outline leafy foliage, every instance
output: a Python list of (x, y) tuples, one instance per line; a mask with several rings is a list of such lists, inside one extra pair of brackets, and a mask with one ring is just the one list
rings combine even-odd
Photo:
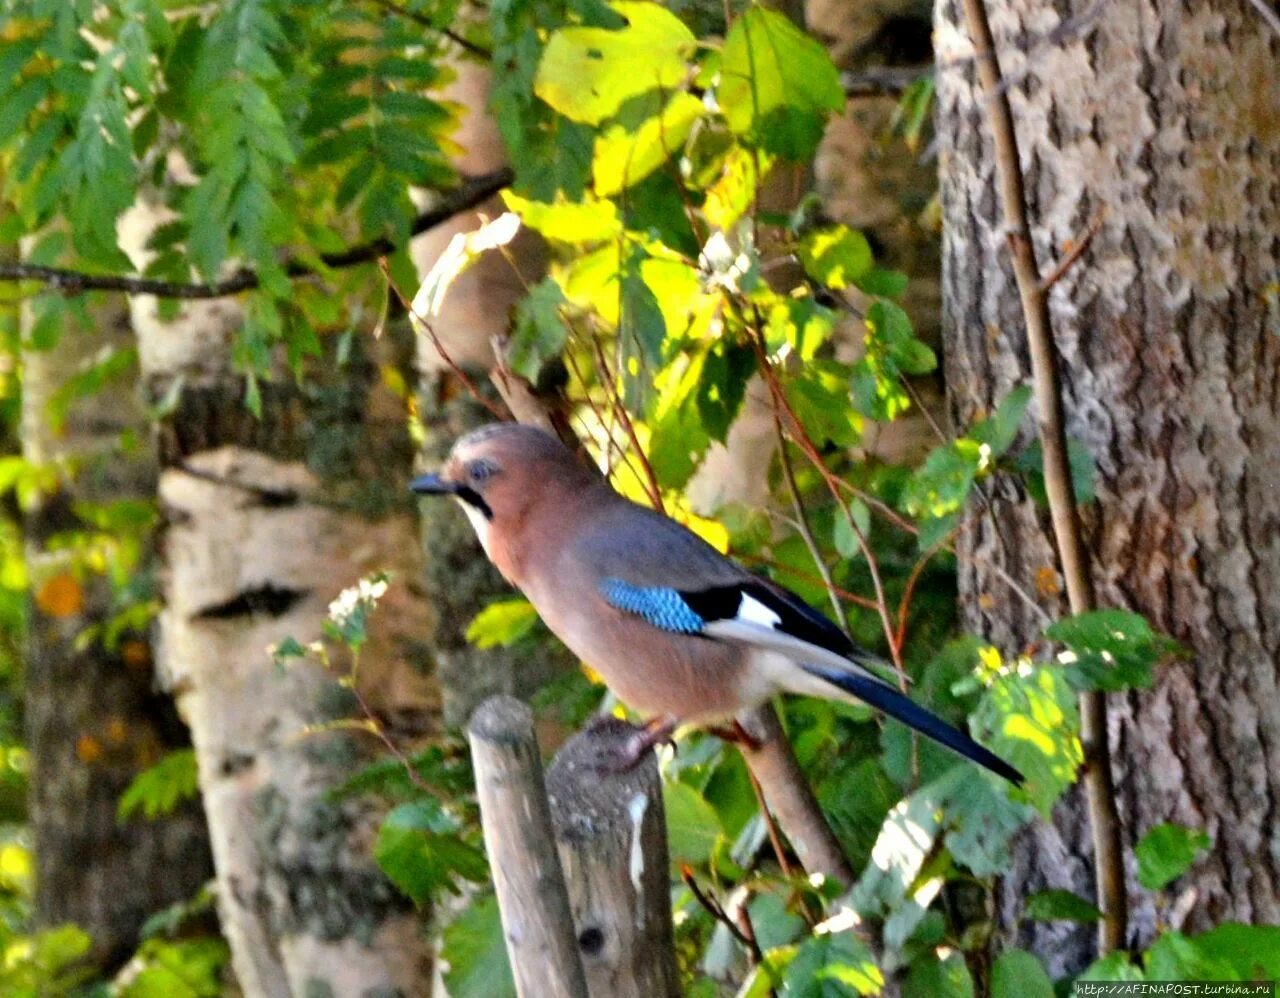
[(172, 751), (155, 764), (139, 773), (121, 796), (118, 806), (119, 818), (124, 821), (141, 812), (146, 818), (151, 819), (171, 813), (181, 802), (195, 797), (197, 790), (197, 767), (194, 749)]
[[(513, 310), (507, 365), (533, 384), (555, 375), (574, 421), (624, 493), (653, 502), (837, 617), (857, 641), (881, 649), (916, 679), (920, 698), (1027, 774), (1017, 791), (860, 708), (795, 700), (784, 714), (798, 756), (859, 876), (849, 896), (787, 875), (773, 855), (742, 758), (711, 735), (691, 735), (663, 768), (680, 952), (689, 992), (820, 996), (877, 993), (885, 978), (851, 925), (874, 919), (907, 995), (973, 995), (978, 978), (996, 995), (1049, 995), (1054, 985), (1031, 953), (989, 949), (990, 926), (937, 899), (990, 891), (1019, 829), (1047, 816), (1082, 766), (1075, 692), (1143, 687), (1173, 646), (1136, 615), (1110, 609), (1058, 622), (1044, 636), (1062, 647), (1057, 663), (1004, 655), (969, 638), (930, 658), (922, 652), (952, 635), (950, 543), (975, 493), (996, 476), (1015, 476), (1033, 498), (1044, 495), (1038, 446), (1021, 435), (1031, 391), (1024, 386), (916, 467), (889, 467), (872, 457), (877, 429), (911, 410), (911, 383), (938, 367), (903, 300), (907, 277), (884, 264), (866, 233), (815, 215), (802, 200), (791, 214), (762, 210), (763, 185), (814, 154), (829, 118), (845, 107), (840, 75), (823, 46), (774, 9), (748, 1), (708, 28), (699, 12), (633, 0), (497, 0), (462, 17), (456, 0), (405, 0), (395, 5), (324, 0), (231, 0), (208, 6), (153, 0), (5, 0), (0, 42), (0, 195), (14, 210), (0, 219), (4, 240), (27, 237), (30, 262), (205, 282), (252, 270), (232, 353), (247, 377), (246, 404), (261, 406), (260, 383), (286, 369), (303, 381), (325, 335), (350, 337), (386, 307), (369, 269), (326, 264), (359, 240), (385, 248), (396, 282), (412, 280), (404, 245), (416, 221), (415, 187), (428, 198), (455, 183), (453, 134), (462, 112), (443, 95), (455, 72), (443, 57), (442, 28), (463, 33), (498, 66), (490, 106), (516, 170), (504, 214), (455, 239), (414, 298), (414, 310), (430, 320), (460, 274), (486, 252), (506, 252), (522, 226), (546, 239), (552, 262)], [(391, 882), (421, 906), (488, 878), (463, 748), (444, 738), (408, 756), (377, 759), (331, 793), (374, 797), (388, 809), (372, 850)], [(753, 383), (771, 410), (778, 439), (762, 482), (770, 508), (722, 508), (723, 529), (696, 515), (690, 497), (716, 446), (729, 440)], [(156, 520), (154, 507), (79, 508), (85, 529), (65, 538), (66, 564), (36, 585), (37, 606), (75, 607), (85, 571), (108, 571), (122, 591), (135, 583), (139, 540)], [(1168, 931), (1134, 964), (1119, 956), (1089, 973), (1125, 977), (1277, 973), (1264, 956), (1280, 947), (1262, 928), (1226, 926), (1195, 937)], [(453, 996), (513, 994), (495, 900), (481, 893), (444, 930), (445, 981)], [(314, 655), (352, 687), (387, 579), (373, 575), (334, 601), (322, 642), (279, 641), (276, 663)], [(154, 938), (143, 945), (127, 994), (214, 994), (226, 951), (206, 941)], [(28, 937), (0, 974), (16, 995), (74, 987), (88, 941), (70, 927)], [(139, 776), (120, 801), (121, 816), (162, 814), (195, 790), (194, 755), (179, 752)], [(1207, 844), (1201, 833), (1161, 825), (1137, 847), (1141, 883), (1156, 891), (1184, 872)], [(508, 598), (481, 609), (466, 631), (477, 647), (531, 645), (545, 637), (528, 602)], [(62, 473), (12, 455), (0, 457), (0, 490), (27, 511)], [(26, 579), (18, 530), (0, 530), (3, 629), (20, 626)], [(134, 375), (132, 350), (99, 357), (62, 387), (49, 418), (112, 379)], [(753, 926), (761, 959), (750, 968), (735, 936), (696, 899), (689, 878), (733, 900)], [(143, 192), (169, 214), (133, 265), (117, 243), (121, 219)], [(81, 299), (37, 298), (27, 345), (50, 350)], [(1063, 890), (1027, 898), (1024, 919), (1093, 921), (1098, 910)], [(141, 584), (116, 620), (85, 638), (117, 643), (149, 622), (156, 600)], [(934, 85), (927, 76), (910, 86), (895, 126), (915, 148)], [(554, 691), (569, 724), (596, 706), (598, 694), (577, 674)], [(1093, 497), (1091, 458), (1077, 445), (1071, 459), (1080, 498)], [(373, 716), (333, 722), (385, 736)], [(2, 400), (12, 420), (15, 389), (5, 380)]]

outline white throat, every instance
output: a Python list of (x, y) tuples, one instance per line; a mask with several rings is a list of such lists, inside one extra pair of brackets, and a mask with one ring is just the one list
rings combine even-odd
[(461, 498), (455, 498), (463, 510), (472, 526), (487, 556), (491, 556), (489, 541), (490, 523), (483, 513)]

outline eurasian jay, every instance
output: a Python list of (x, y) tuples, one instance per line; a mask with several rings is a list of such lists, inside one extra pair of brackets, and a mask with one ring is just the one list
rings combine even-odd
[(791, 591), (746, 571), (678, 522), (623, 497), (552, 435), (533, 427), (504, 423), (485, 426), (459, 439), (441, 470), (412, 481), (414, 492), (455, 496), (473, 526), (484, 551), (506, 580), (523, 592), (552, 632), (598, 673), (621, 700), (651, 720), (631, 745), (629, 764), (680, 725), (711, 726), (784, 692), (866, 703), (1018, 785), (1022, 774), (968, 736), (909, 699), (865, 667), (879, 661)]

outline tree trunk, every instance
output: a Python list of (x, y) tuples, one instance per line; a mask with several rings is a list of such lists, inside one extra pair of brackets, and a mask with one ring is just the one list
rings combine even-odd
[[(1276, 668), (1280, 647), (1280, 478), (1280, 325), (1266, 295), (1280, 261), (1280, 42), (1244, 0), (1109, 6), (1094, 20), (1089, 4), (999, 3), (988, 6), (1017, 125), (1036, 252), (1046, 273), (1100, 211), (1104, 220), (1083, 259), (1067, 272), (1051, 295), (1052, 320), (1062, 358), (1069, 433), (1087, 447), (1096, 464), (1099, 500), (1084, 511), (1100, 604), (1136, 610), (1189, 647), (1193, 655), (1163, 667), (1153, 690), (1108, 698), (1121, 812), (1128, 844), (1163, 820), (1207, 829), (1213, 851), (1167, 892), (1190, 902), (1185, 927), (1195, 930), (1226, 919), (1268, 923), (1280, 920), (1280, 850), (1275, 815), (1280, 796), (1280, 712)], [(967, 425), (1028, 376), (1026, 342), (995, 195), (990, 135), (960, 9), (946, 0), (937, 8), (938, 98), (944, 231), (943, 271), (946, 372), (955, 418)], [(971, 511), (960, 536), (960, 585), (967, 625), (1011, 653), (1035, 638), (1040, 623), (993, 571), (1000, 565), (1061, 614), (1065, 607), (1045, 516), (1010, 477), (998, 476)], [(1057, 807), (1052, 825), (1039, 824), (1024, 835), (1000, 900), (1007, 921), (1030, 891), (1054, 885), (1091, 897), (1090, 848), (1081, 795), (1074, 791)], [(1079, 968), (1092, 954), (1091, 929), (1039, 923), (1018, 930), (1058, 973)], [(1144, 943), (1170, 908), (1130, 883), (1134, 935)]]
[[(153, 299), (133, 300), (149, 397), (175, 400), (160, 430), (161, 492), (167, 522), (163, 665), (180, 710), (192, 729), (217, 870), (221, 914), (241, 986), (251, 996), (426, 994), (431, 956), (421, 920), (377, 868), (371, 854), (378, 813), (362, 799), (332, 799), (327, 794), (380, 744), (366, 733), (307, 730), (361, 714), (336, 675), (309, 658), (276, 667), (268, 648), (290, 636), (304, 645), (319, 638), (329, 603), (341, 590), (374, 571), (390, 571), (393, 580), (361, 655), (358, 690), (392, 738), (411, 739), (437, 727), (438, 699), (433, 678), (423, 672), (422, 651), (432, 612), (420, 593), (416, 522), (406, 489), (412, 457), (403, 404), (384, 385), (379, 364), (407, 365), (407, 356), (372, 355), (396, 345), (390, 332), (375, 343), (358, 339), (345, 363), (326, 352), (316, 377), (301, 388), (288, 376), (262, 383), (262, 416), (251, 415), (245, 404), (245, 379), (231, 368), (229, 344), (242, 318), (234, 301), (192, 305), (174, 322), (160, 322)], [(135, 253), (153, 220), (139, 209), (127, 224), (139, 230), (129, 242)]]
[[(143, 920), (163, 907), (190, 898), (211, 875), (209, 848), (200, 807), (190, 803), (157, 820), (118, 821), (116, 803), (134, 777), (169, 751), (189, 745), (185, 729), (156, 685), (149, 637), (131, 629), (112, 641), (105, 627), (121, 609), (104, 574), (76, 565), (73, 550), (57, 543), (71, 533), (96, 530), (77, 505), (151, 500), (155, 494), (155, 461), (145, 433), (146, 418), (136, 393), (136, 363), (91, 394), (71, 403), (62, 422), (50, 406), (69, 381), (109, 351), (133, 348), (126, 300), (113, 296), (90, 305), (91, 328), (66, 327), (52, 350), (23, 352), (24, 456), (33, 463), (62, 466), (65, 472), (57, 492), (45, 496), (26, 519), (27, 554), (34, 596), (29, 625), (24, 718), (31, 757), (30, 814), (37, 868), (36, 919), (42, 927), (75, 921), (93, 937), (95, 963), (108, 972), (134, 952)], [(137, 574), (150, 571), (144, 552)]]

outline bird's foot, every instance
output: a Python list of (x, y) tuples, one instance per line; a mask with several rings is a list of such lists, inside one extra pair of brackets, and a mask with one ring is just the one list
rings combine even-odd
[[(629, 725), (631, 731), (622, 739), (602, 750), (596, 764), (597, 771), (603, 775), (618, 774), (632, 771), (655, 746), (665, 743), (673, 744), (671, 736), (677, 724), (670, 718), (651, 719), (642, 726)], [(591, 725), (592, 730), (603, 730), (606, 726), (603, 722), (598, 725)]]
[(704, 730), (724, 741), (735, 744), (748, 751), (753, 752), (758, 751), (764, 743), (750, 733), (736, 718), (731, 724), (710, 727)]

